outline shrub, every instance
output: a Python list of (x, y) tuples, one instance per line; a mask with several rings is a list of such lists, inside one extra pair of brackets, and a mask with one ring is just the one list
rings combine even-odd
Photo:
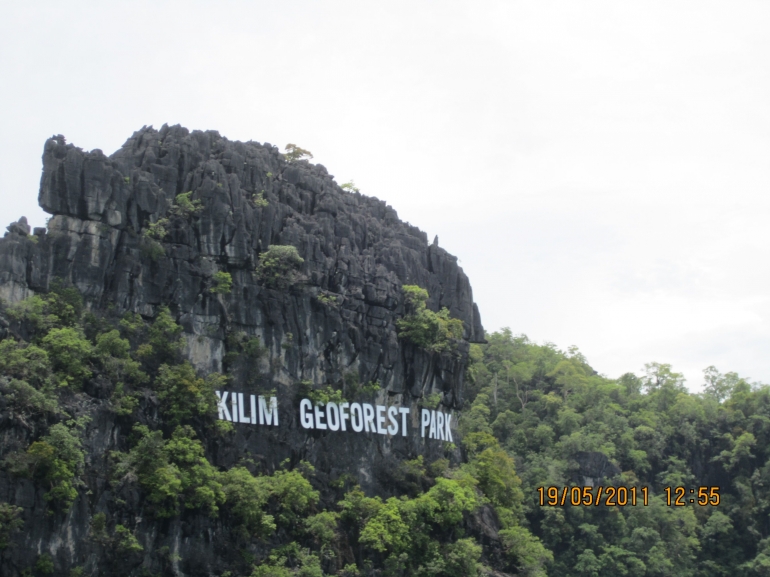
[(396, 322), (399, 336), (428, 351), (439, 353), (456, 349), (457, 341), (462, 338), (463, 330), (462, 320), (450, 318), (448, 309), (444, 307), (437, 313), (427, 309), (426, 303), (429, 297), (427, 290), (414, 285), (404, 285), (402, 289), (406, 303), (407, 314)]
[(513, 459), (499, 446), (493, 446), (485, 449), (471, 461), (470, 466), (475, 477), (479, 482), (479, 487), (497, 509), (504, 526), (510, 526), (521, 513), (521, 504), (523, 500), (523, 494), (521, 490), (521, 481), (515, 471)]
[(66, 509), (71, 506), (78, 494), (76, 487), (83, 483), (78, 478), (84, 466), (84, 455), (79, 435), (74, 430), (83, 423), (70, 422), (70, 427), (62, 423), (57, 423), (51, 427), (49, 433), (39, 441), (33, 442), (24, 454), (12, 453), (6, 461), (11, 472), (31, 477), (45, 483), (48, 490), (44, 496), (46, 500), (60, 502)]
[(158, 393), (158, 398), (163, 404), (166, 414), (173, 425), (198, 415), (205, 415), (214, 412), (217, 404), (215, 390), (223, 385), (224, 376), (214, 372), (205, 379), (198, 377), (192, 365), (188, 361), (176, 366), (161, 365), (154, 386)]
[(109, 537), (107, 533), (107, 519), (105, 513), (101, 512), (94, 515), (91, 520), (90, 524), (89, 537), (99, 543), (104, 544), (109, 541)]
[(328, 385), (319, 389), (314, 389), (311, 381), (300, 381), (300, 392), (301, 396), (309, 398), (314, 404), (340, 403), (344, 402), (345, 398), (341, 390), (334, 389), (332, 386)]
[(351, 180), (351, 181), (344, 183), (339, 187), (342, 189), (350, 192), (359, 193), (360, 189), (355, 185), (354, 181)]
[(355, 369), (343, 373), (343, 384), (344, 396), (346, 400), (353, 401), (363, 395), (369, 397), (377, 394), (381, 388), (380, 381), (370, 381), (361, 385), (358, 373)]
[(289, 162), (293, 162), (298, 160), (307, 159), (312, 159), (313, 155), (309, 151), (299, 147), (293, 144), (287, 144), (285, 148), (285, 154), (284, 152), (285, 159)]
[(169, 218), (160, 218), (154, 223), (149, 223), (146, 230), (144, 231), (143, 236), (148, 239), (153, 239), (159, 241), (164, 239), (168, 235)]
[(324, 305), (328, 305), (332, 306), (338, 303), (338, 299), (337, 295), (326, 293), (320, 293), (316, 298), (318, 302)]
[(34, 334), (43, 334), (48, 332), (51, 328), (76, 326), (82, 314), (83, 308), (83, 298), (75, 287), (64, 287), (58, 278), (52, 282), (48, 293), (27, 298), (11, 307), (8, 311), (9, 317), (17, 321), (23, 322), (26, 328)]
[(54, 573), (54, 565), (52, 557), (47, 552), (38, 557), (35, 567), (36, 571), (43, 575), (50, 575)]
[(252, 199), (256, 207), (260, 208), (264, 208), (269, 206), (269, 201), (265, 198), (264, 194), (264, 190), (252, 195)]
[(165, 255), (165, 250), (161, 243), (151, 238), (144, 238), (140, 247), (142, 255), (147, 258), (148, 258), (154, 262), (156, 262)]
[(290, 245), (272, 245), (262, 254), (256, 271), (259, 279), (262, 283), (269, 287), (279, 289), (286, 289), (297, 281), (299, 277), (298, 271), (304, 260), (300, 256), (296, 248)]
[(309, 517), (304, 521), (307, 532), (312, 535), (315, 542), (323, 548), (325, 548), (332, 544), (336, 537), (337, 522), (339, 514), (333, 512), (325, 511)]
[(0, 373), (29, 383), (36, 388), (39, 389), (52, 385), (52, 368), (48, 353), (43, 349), (35, 345), (22, 343), (9, 338), (0, 342)]
[(24, 381), (13, 379), (9, 382), (4, 382), (0, 381), (0, 390), (8, 403), (24, 414), (58, 413), (58, 403), (56, 398), (50, 391), (42, 392), (36, 389)]
[(167, 307), (162, 307), (159, 312), (148, 332), (148, 341), (137, 348), (137, 356), (144, 361), (148, 368), (153, 369), (164, 363), (176, 363), (185, 344), (184, 338), (181, 334), (183, 329), (174, 320)]
[(127, 528), (119, 524), (115, 526), (115, 532), (114, 543), (116, 551), (120, 554), (140, 553), (145, 549), (143, 547), (138, 541), (132, 532)]
[(255, 477), (245, 467), (234, 467), (223, 474), (223, 487), (227, 500), (227, 505), (232, 514), (238, 521), (242, 530), (250, 536), (267, 537), (276, 529), (272, 516), (265, 513), (264, 509), (272, 492), (270, 478), (262, 476)]
[(294, 525), (319, 501), (319, 492), (313, 489), (305, 475), (311, 475), (314, 471), (312, 465), (302, 462), (300, 468), (289, 471), (285, 470), (278, 470), (271, 478), (273, 496), (279, 504), (279, 510), (277, 518), (283, 525)]
[(127, 453), (113, 453), (116, 460), (114, 473), (118, 480), (136, 478), (147, 494), (147, 500), (155, 506), (155, 514), (159, 517), (171, 517), (177, 515), (182, 507), (189, 509), (205, 509), (214, 517), (218, 512), (219, 506), (226, 498), (220, 481), (221, 475), (205, 458), (203, 446), (195, 437), (195, 432), (189, 426), (180, 426), (175, 429), (170, 439), (164, 441), (162, 431), (151, 431), (145, 425), (134, 425), (134, 432), (138, 439), (134, 447)]
[(141, 371), (139, 363), (130, 358), (130, 345), (129, 341), (120, 337), (120, 332), (116, 329), (96, 336), (95, 355), (108, 377), (118, 384), (128, 381), (138, 384), (144, 383), (147, 379), (147, 375)]
[(200, 200), (191, 200), (192, 191), (188, 191), (188, 192), (177, 195), (171, 208), (171, 213), (184, 218), (188, 218), (201, 212), (203, 208), (202, 204)]
[(128, 312), (124, 314), (119, 323), (120, 328), (123, 329), (124, 333), (132, 337), (137, 335), (145, 328), (145, 324), (140, 314)]
[(273, 554), (259, 565), (254, 567), (250, 577), (291, 577), (295, 574), (286, 565), (286, 557)]
[(529, 532), (525, 527), (516, 526), (507, 529), (503, 529), (499, 533), (505, 553), (519, 574), (534, 577), (543, 577), (547, 575), (545, 565), (553, 561), (553, 554), (543, 546), (540, 540)]
[(90, 378), (92, 374), (87, 365), (93, 351), (92, 345), (84, 336), (81, 331), (70, 327), (52, 329), (42, 340), (42, 344), (49, 354), (60, 381), (63, 385), (80, 387), (84, 379)]
[(0, 552), (8, 547), (13, 534), (20, 530), (24, 523), (20, 517), (23, 512), (22, 508), (4, 502), (0, 502)]
[(209, 289), (211, 293), (218, 294), (229, 294), (232, 289), (232, 278), (231, 274), (223, 271), (219, 271), (213, 275), (213, 286)]

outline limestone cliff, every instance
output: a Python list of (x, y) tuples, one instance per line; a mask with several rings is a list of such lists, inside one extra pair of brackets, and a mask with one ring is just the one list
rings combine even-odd
[[(395, 463), (424, 454), (427, 461), (443, 456), (457, 459), (456, 449), (412, 435), (407, 437), (308, 431), (298, 425), (297, 396), (300, 388), (340, 387), (345, 381), (380, 385), (373, 401), (415, 408), (409, 418), (419, 427), (417, 408), (427, 395), (439, 394), (443, 411), (460, 409), (469, 343), (483, 340), (484, 332), (468, 280), (455, 259), (417, 228), (399, 220), (395, 210), (380, 200), (341, 189), (323, 166), (302, 161), (288, 162), (274, 145), (230, 141), (216, 133), (164, 126), (159, 130), (143, 127), (109, 158), (99, 150), (85, 152), (56, 135), (45, 143), (39, 203), (52, 216), (45, 229), (30, 231), (25, 218), (11, 225), (0, 243), (0, 295), (7, 305), (48, 290), (55, 279), (80, 291), (90, 312), (118, 317), (130, 311), (151, 322), (165, 306), (185, 331), (185, 354), (202, 374), (228, 370), (231, 390), (276, 390), (282, 419), (275, 429), (238, 426), (228, 436), (205, 439), (208, 459), (224, 470), (248, 455), (267, 471), (274, 471), (282, 461), (308, 461), (316, 467), (315, 485), (323, 491), (343, 474), (352, 475), (369, 494), (393, 495)], [(110, 403), (114, 385), (97, 374), (63, 402), (70, 414), (91, 417), (82, 437), (86, 456), (85, 485), (69, 511), (50, 515), (40, 485), (0, 470), (0, 500), (24, 508), (25, 531), (0, 560), (2, 575), (17, 575), (41, 553), (49, 553), (58, 568), (81, 566), (92, 574), (115, 570), (106, 551), (89, 537), (91, 519), (99, 511), (130, 526), (145, 550), (126, 571), (141, 566), (154, 573), (214, 575), (227, 566), (229, 533), (222, 522), (194, 513), (164, 521), (142, 518), (142, 495), (134, 491), (116, 495), (106, 479), (109, 452), (125, 449), (133, 421), (115, 415)], [(419, 285), (429, 291), (428, 309), (445, 308), (463, 323), (464, 336), (453, 352), (426, 352), (398, 337), (395, 322), (406, 313), (402, 285)], [(261, 255), (273, 245), (292, 245), (303, 259), (298, 281), (287, 288), (270, 288), (254, 273)], [(2, 405), (0, 411), (3, 453), (30, 445), (42, 432), (34, 423), (23, 426)], [(232, 361), (233, 335), (258, 339), (266, 351), (256, 367), (245, 368)], [(163, 419), (151, 394), (142, 400), (138, 420), (147, 423)], [(218, 271), (232, 275), (232, 290), (226, 294), (211, 292)], [(177, 196), (187, 192), (201, 210), (175, 211)], [(167, 564), (153, 556), (160, 550), (168, 552)], [(4, 319), (0, 336), (9, 336), (10, 326)], [(160, 223), (165, 234), (147, 234)]]

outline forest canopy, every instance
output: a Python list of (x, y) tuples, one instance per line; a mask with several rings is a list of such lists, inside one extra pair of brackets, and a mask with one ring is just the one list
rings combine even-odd
[[(143, 517), (158, 522), (193, 514), (222, 521), (240, 551), (257, 551), (234, 558), (230, 575), (273, 576), (474, 576), (496, 571), (528, 576), (617, 577), (769, 575), (770, 567), (770, 387), (707, 367), (702, 394), (689, 392), (682, 376), (667, 364), (648, 363), (640, 375), (628, 373), (614, 380), (597, 373), (575, 347), (563, 352), (551, 344), (537, 344), (507, 329), (487, 335), (487, 343), (471, 345), (462, 408), (457, 414), (459, 447), (447, 441), (444, 457), (426, 463), (422, 455), (401, 460), (390, 472), (392, 495), (367, 495), (349, 474), (321, 485), (311, 463), (287, 461), (269, 472), (246, 458), (230, 468), (216, 467), (204, 439), (232, 434), (233, 424), (216, 419), (216, 391), (226, 383), (238, 361), (252, 370), (267, 351), (256, 337), (230, 334), (225, 372), (202, 375), (182, 356), (186, 338), (168, 308), (161, 308), (151, 321), (134, 314), (100, 316), (86, 311), (78, 291), (55, 285), (50, 292), (0, 310), (9, 332), (0, 343), (0, 399), (7, 421), (26, 425), (29, 443), (3, 447), (0, 465), (12, 479), (28, 479), (40, 488), (51, 515), (65, 515), (88, 490), (84, 436), (90, 417), (76, 412), (98, 379), (109, 393), (107, 407), (124, 426), (119, 449), (106, 456), (105, 481), (118, 498), (91, 516), (89, 539), (130, 560), (114, 574), (129, 573), (142, 562), (144, 547), (126, 523), (134, 517), (138, 494)], [(399, 334), (434, 355), (454, 356), (451, 344), (461, 338), (460, 322), (426, 308), (427, 291), (405, 286), (406, 312)], [(618, 506), (542, 502), (545, 488), (573, 488), (595, 494), (600, 486), (637, 490), (638, 502)], [(23, 509), (0, 501), (0, 551), (13, 545), (24, 525)], [(273, 246), (262, 263), (265, 270), (296, 261), (291, 251)], [(670, 495), (677, 486), (717, 500), (700, 505), (686, 498), (679, 507)], [(422, 398), (423, 406), (436, 407), (439, 395)], [(39, 567), (51, 567), (51, 557), (40, 556)]]

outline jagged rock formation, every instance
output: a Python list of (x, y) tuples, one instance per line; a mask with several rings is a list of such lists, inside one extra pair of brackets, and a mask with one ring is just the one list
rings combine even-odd
[[(39, 200), (42, 207), (53, 215), (39, 244), (24, 243), (26, 219), (9, 227), (11, 232), (0, 245), (0, 296), (12, 301), (45, 288), (56, 277), (77, 286), (92, 307), (110, 306), (152, 317), (160, 304), (169, 304), (197, 345), (189, 352), (203, 370), (221, 369), (223, 329), (227, 327), (241, 328), (249, 334), (258, 334), (277, 355), (284, 335), (292, 333), (298, 354), (287, 360), (287, 378), (334, 381), (345, 368), (359, 368), (363, 379), (377, 379), (392, 393), (429, 388), (448, 392), (448, 405), (458, 403), (463, 366), (421, 366), (407, 370), (396, 336), (394, 319), (403, 314), (402, 284), (418, 284), (430, 292), (429, 308), (447, 307), (453, 316), (464, 320), (466, 341), (483, 341), (483, 330), (468, 279), (451, 256), (414, 226), (399, 221), (395, 210), (377, 199), (342, 191), (323, 166), (300, 161), (286, 164), (277, 148), (267, 144), (231, 142), (212, 131), (201, 132), (165, 126), (159, 131), (147, 127), (134, 134), (119, 151), (107, 158), (100, 150), (85, 152), (55, 136), (46, 142)], [(296, 246), (305, 260), (306, 286), (286, 297), (261, 287), (252, 274), (260, 252), (275, 244)], [(167, 253), (156, 260), (141, 255), (142, 230), (166, 215), (177, 195), (190, 190), (205, 208), (196, 219), (174, 218), (164, 245)], [(230, 271), (236, 287), (224, 303), (207, 292), (214, 271)], [(313, 299), (321, 290), (339, 297), (335, 307), (318, 307)], [(269, 205), (257, 208), (251, 199), (261, 191)]]
[[(0, 295), (8, 304), (47, 290), (55, 278), (78, 288), (91, 311), (136, 312), (149, 321), (166, 305), (186, 332), (187, 356), (202, 373), (222, 370), (228, 351), (227, 335), (240, 333), (258, 338), (268, 351), (260, 365), (258, 386), (278, 391), (282, 420), (274, 431), (240, 426), (227, 440), (208, 440), (207, 453), (216, 465), (227, 469), (247, 453), (273, 471), (283, 459), (307, 460), (316, 466), (321, 488), (344, 473), (352, 473), (368, 493), (391, 494), (395, 461), (424, 454), (428, 460), (446, 454), (443, 447), (419, 438), (302, 431), (297, 422), (296, 392), (299, 383), (314, 387), (351, 380), (380, 383), (379, 399), (414, 407), (426, 394), (439, 393), (445, 410), (461, 408), (469, 342), (483, 341), (484, 332), (468, 279), (453, 257), (417, 228), (399, 220), (395, 211), (383, 201), (342, 190), (323, 166), (302, 161), (288, 162), (271, 144), (232, 142), (216, 133), (164, 126), (160, 131), (146, 127), (134, 134), (119, 151), (108, 157), (99, 150), (85, 152), (56, 135), (45, 143), (39, 202), (52, 216), (45, 230), (36, 228), (32, 236), (25, 218), (10, 225), (0, 244)], [(108, 452), (119, 449), (131, 426), (109, 411), (109, 388), (93, 382), (86, 387), (91, 399), (71, 398), (71, 411), (93, 417), (85, 432), (88, 495), (83, 490), (69, 513), (48, 519), (41, 488), (0, 472), (0, 500), (24, 507), (28, 524), (23, 546), (5, 553), (7, 567), (21, 567), (23, 557), (50, 551), (55, 558), (98, 566), (99, 549), (88, 541), (89, 520), (96, 511), (109, 511), (114, 498), (104, 480)], [(201, 514), (162, 523), (136, 522), (136, 535), (147, 551), (165, 548), (187, 562), (174, 568), (174, 573), (213, 571), (226, 546), (220, 525)], [(453, 353), (429, 353), (398, 339), (395, 322), (405, 314), (401, 285), (416, 284), (430, 291), (429, 309), (448, 308), (452, 316), (463, 320), (464, 338)], [(302, 281), (283, 291), (265, 286), (254, 273), (259, 258), (271, 245), (293, 245), (303, 258)], [(189, 191), (203, 207), (197, 215), (172, 211), (176, 196)], [(215, 273), (221, 271), (232, 274), (233, 290), (225, 295), (211, 293)], [(255, 381), (236, 371), (230, 389), (247, 390)], [(154, 241), (147, 234), (151, 225), (165, 218), (167, 234)], [(141, 510), (141, 497), (135, 493), (121, 498)], [(34, 430), (12, 434), (32, 440)], [(417, 410), (411, 413), (413, 427), (419, 427)]]

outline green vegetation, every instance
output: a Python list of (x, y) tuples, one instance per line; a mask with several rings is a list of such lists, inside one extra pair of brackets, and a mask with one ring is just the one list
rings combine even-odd
[(284, 156), (287, 162), (294, 162), (298, 160), (308, 159), (312, 159), (313, 155), (308, 151), (293, 144), (287, 144), (285, 147), (285, 151)]
[(148, 224), (143, 234), (145, 238), (160, 241), (166, 237), (168, 233), (169, 219), (167, 218), (159, 218), (156, 222)]
[(344, 398), (349, 401), (355, 401), (361, 396), (370, 397), (376, 394), (381, 388), (379, 381), (371, 381), (361, 384), (358, 372), (354, 370), (350, 370), (343, 374), (343, 384), (342, 388)]
[[(485, 562), (508, 574), (569, 577), (660, 576), (708, 577), (766, 575), (770, 562), (770, 387), (709, 367), (704, 372), (704, 393), (689, 394), (680, 375), (669, 364), (649, 363), (641, 374), (609, 379), (596, 373), (577, 349), (535, 344), (506, 330), (487, 335), (487, 345), (471, 345), (463, 411), (456, 414), (458, 448), (447, 443), (433, 460), (414, 454), (401, 457), (386, 472), (390, 493), (383, 498), (364, 493), (349, 473), (316, 474), (312, 466), (295, 457), (279, 466), (247, 453), (228, 456), (228, 467), (215, 467), (211, 453), (220, 439), (233, 439), (233, 423), (216, 420), (216, 390), (228, 390), (230, 378), (256, 391), (276, 386), (276, 381), (256, 381), (267, 350), (259, 338), (231, 330), (226, 337), (228, 375), (200, 375), (184, 357), (182, 329), (168, 308), (159, 308), (153, 320), (130, 312), (122, 317), (85, 312), (78, 291), (53, 282), (50, 292), (0, 310), (8, 329), (0, 343), (0, 400), (4, 418), (26, 432), (3, 449), (3, 475), (30, 478), (44, 495), (52, 514), (62, 515), (76, 502), (86, 505), (84, 418), (72, 419), (97, 401), (83, 393), (100, 386), (99, 411), (115, 411), (117, 430), (133, 431), (118, 438), (120, 451), (109, 454), (111, 503), (92, 517), (89, 537), (117, 558), (144, 556), (128, 495), (138, 496), (147, 523), (160, 519), (213, 517), (241, 554), (229, 569), (238, 575), (483, 576)], [(416, 286), (405, 286), (406, 316), (397, 323), (400, 337), (427, 351), (452, 352), (463, 331), (460, 320), (427, 310), (428, 292)], [(540, 505), (538, 487), (581, 487), (587, 483), (648, 489), (649, 503), (621, 507)], [(348, 368), (334, 384), (302, 382), (294, 390), (318, 403), (353, 401), (381, 390), (378, 382), (360, 383), (358, 369)], [(262, 255), (263, 283), (287, 287), (302, 261), (294, 247), (273, 246)], [(720, 505), (667, 505), (664, 487), (720, 487)], [(24, 510), (0, 501), (0, 550), (13, 545), (25, 517)], [(498, 539), (485, 535), (482, 548), (477, 521), (481, 516), (498, 524)], [(53, 558), (41, 556), (30, 570), (42, 575), (54, 571)], [(437, 408), (444, 397), (434, 392), (418, 400), (419, 407)], [(168, 550), (145, 552), (171, 563)], [(298, 344), (285, 333), (283, 343), (294, 352)]]
[(60, 377), (59, 381), (62, 386), (68, 386), (79, 387), (85, 379), (89, 378), (92, 374), (88, 366), (93, 350), (92, 344), (85, 338), (81, 330), (69, 327), (51, 329), (46, 336), (41, 339), (42, 346), (47, 351), (54, 370)]
[(141, 254), (155, 262), (165, 255), (165, 249), (161, 243), (168, 234), (169, 218), (160, 218), (154, 223), (149, 223), (143, 232), (140, 245)]
[(258, 279), (268, 287), (284, 290), (299, 280), (299, 269), (304, 260), (299, 254), (295, 246), (288, 245), (272, 245), (261, 255), (256, 271)]
[(360, 190), (355, 184), (352, 180), (340, 185), (341, 190), (342, 189), (351, 192), (358, 193), (361, 191)]
[(223, 388), (227, 378), (220, 374), (212, 373), (204, 379), (198, 376), (189, 361), (180, 364), (171, 366), (164, 364), (159, 367), (153, 388), (157, 391), (157, 395), (171, 424), (178, 424), (188, 420), (195, 416), (202, 416), (213, 413), (216, 408), (216, 397), (214, 391)]
[(327, 305), (332, 306), (338, 303), (338, 297), (339, 296), (324, 292), (322, 292), (317, 295), (316, 300), (323, 305)]
[(336, 403), (338, 404), (346, 400), (342, 391), (328, 385), (321, 388), (315, 389), (310, 381), (301, 381), (299, 392), (300, 396), (308, 398), (314, 403), (321, 403), (325, 405), (330, 402)]
[(35, 295), (9, 308), (6, 312), (9, 318), (25, 328), (31, 335), (32, 341), (36, 343), (38, 338), (44, 335), (53, 328), (75, 327), (79, 324), (83, 309), (83, 300), (79, 292), (73, 287), (64, 287), (60, 281), (56, 280), (51, 283), (50, 292), (42, 295)]
[(191, 200), (192, 190), (176, 196), (173, 204), (170, 210), (171, 214), (184, 218), (188, 218), (195, 215), (199, 214), (203, 209), (201, 200)]
[(18, 532), (23, 527), (24, 523), (20, 517), (24, 509), (11, 505), (5, 502), (0, 502), (0, 552), (9, 546), (12, 535)]
[(115, 536), (114, 541), (115, 545), (115, 549), (118, 554), (123, 555), (142, 552), (144, 549), (130, 530), (122, 525), (118, 524), (115, 527)]
[(111, 537), (107, 529), (107, 518), (105, 513), (101, 512), (96, 514), (92, 517), (90, 525), (89, 538), (104, 546), (111, 546), (117, 554), (123, 555), (142, 552), (144, 549), (130, 530), (121, 524), (116, 524)]
[(269, 206), (269, 201), (265, 197), (265, 191), (263, 190), (253, 195), (252, 198), (255, 206), (259, 208), (264, 208)]
[(213, 286), (209, 289), (212, 294), (229, 294), (232, 289), (232, 277), (230, 273), (222, 271), (218, 271), (212, 278)]
[(213, 516), (217, 514), (219, 507), (226, 499), (220, 479), (221, 475), (204, 456), (204, 450), (193, 429), (188, 426), (180, 426), (175, 429), (170, 439), (164, 439), (161, 431), (151, 431), (147, 426), (136, 424), (134, 428), (134, 435), (137, 439), (133, 448), (127, 453), (116, 452), (112, 455), (115, 460), (114, 479), (119, 482), (135, 476), (147, 494), (147, 500), (152, 504), (154, 514), (159, 517), (169, 517), (177, 515), (183, 509), (203, 509)]
[(0, 381), (0, 392), (8, 404), (16, 410), (14, 412), (21, 416), (45, 414), (55, 414), (59, 412), (58, 402), (53, 391), (39, 391), (24, 381), (13, 379), (9, 382)]
[(415, 285), (404, 285), (402, 289), (405, 300), (406, 315), (396, 322), (400, 337), (428, 351), (441, 353), (454, 350), (458, 340), (462, 338), (463, 330), (462, 320), (450, 318), (448, 309), (444, 307), (437, 313), (427, 309), (426, 305), (429, 295), (427, 291)]
[(33, 478), (43, 483), (47, 488), (45, 495), (46, 500), (55, 502), (68, 509), (77, 497), (78, 493), (77, 489), (82, 483), (79, 478), (84, 465), (84, 455), (78, 430), (86, 424), (82, 421), (70, 421), (66, 423), (58, 423), (51, 426), (48, 434), (31, 444), (25, 452), (13, 452), (6, 458), (5, 465), (12, 473)]
[[(666, 364), (649, 363), (640, 377), (629, 373), (614, 381), (598, 375), (575, 348), (562, 353), (552, 345), (537, 345), (507, 330), (487, 336), (488, 345), (472, 345), (467, 409), (459, 422), (475, 479), (497, 511), (510, 510), (512, 519), (523, 513), (533, 534), (522, 535), (520, 527), (505, 527), (499, 534), (512, 571), (530, 575), (557, 575), (567, 577), (633, 575), (642, 577), (664, 575), (711, 577), (726, 575), (761, 575), (768, 558), (766, 504), (770, 502), (769, 486), (765, 481), (770, 465), (770, 387), (749, 383), (734, 373), (721, 374), (713, 366), (705, 370), (705, 393), (689, 394), (680, 375)], [(614, 478), (595, 481), (650, 490), (649, 504), (623, 507), (540, 506), (537, 487), (582, 486), (587, 472), (578, 465), (581, 454), (609, 461), (621, 472)], [(718, 507), (689, 504), (689, 492), (684, 507), (667, 506), (663, 487), (697, 488), (701, 486), (720, 486), (721, 503)], [(521, 481), (505, 487), (512, 475), (487, 468), (500, 466), (513, 456)], [(510, 524), (505, 513), (499, 515), (504, 524)], [(499, 446), (488, 446), (493, 438)]]
[[(143, 363), (147, 370), (156, 370), (161, 364), (176, 364), (180, 362), (181, 352), (185, 345), (185, 339), (181, 334), (183, 329), (175, 322), (168, 309), (164, 307), (159, 312), (152, 325), (146, 332), (146, 340), (138, 346), (135, 354)], [(146, 328), (142, 325), (139, 330), (144, 333)]]
[(231, 514), (237, 521), (239, 530), (249, 537), (267, 538), (275, 529), (274, 517), (266, 513), (265, 508), (272, 494), (272, 488), (268, 477), (252, 475), (245, 467), (235, 466), (223, 475), (223, 485), (227, 503)]
[(52, 557), (48, 553), (44, 553), (38, 557), (35, 566), (36, 571), (40, 574), (45, 575), (49, 575), (53, 574), (55, 569)]

